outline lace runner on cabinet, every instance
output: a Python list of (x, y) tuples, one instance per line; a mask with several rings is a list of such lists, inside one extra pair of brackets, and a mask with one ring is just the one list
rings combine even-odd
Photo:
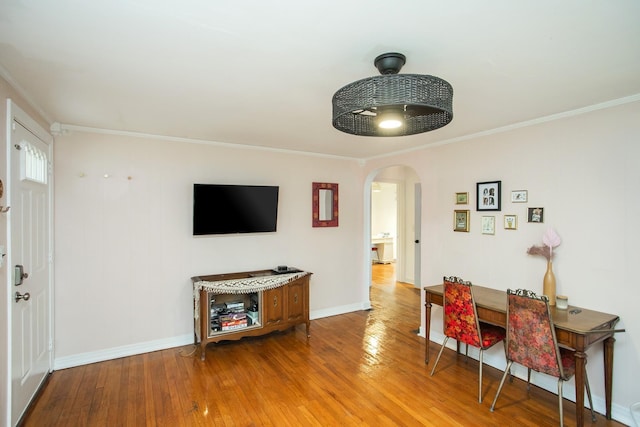
[(282, 286), (309, 274), (308, 272), (297, 272), (295, 273), (260, 276), (254, 277), (216, 281), (200, 281), (194, 283), (194, 292), (204, 289), (208, 291), (223, 294), (246, 294), (276, 288)]

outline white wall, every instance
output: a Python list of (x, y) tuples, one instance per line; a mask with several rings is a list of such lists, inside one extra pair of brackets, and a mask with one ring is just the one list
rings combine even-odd
[[(368, 305), (368, 296), (360, 288), (362, 274), (362, 243), (361, 168), (356, 161), (279, 152), (79, 132), (56, 137), (55, 206), (55, 369), (128, 354), (192, 342), (193, 337), (191, 277), (197, 275), (265, 269), (284, 264), (311, 271), (310, 307), (313, 318), (360, 309)], [(280, 185), (277, 233), (192, 237), (192, 184), (197, 183)], [(339, 228), (311, 228), (311, 190), (313, 181), (339, 183)]]
[[(545, 258), (528, 256), (525, 250), (533, 244), (542, 244), (542, 235), (548, 227), (553, 227), (564, 241), (557, 249), (554, 264), (558, 293), (568, 295), (570, 304), (619, 315), (621, 320), (618, 326), (628, 330), (616, 336), (613, 389), (614, 417), (629, 419), (628, 407), (640, 399), (640, 382), (625, 380), (638, 373), (640, 365), (640, 330), (634, 327), (640, 323), (638, 276), (637, 267), (640, 256), (640, 229), (638, 225), (640, 176), (640, 120), (640, 101), (506, 132), (376, 160), (369, 161), (366, 169), (373, 172), (386, 165), (404, 164), (416, 169), (422, 185), (422, 286), (440, 283), (443, 275), (457, 275), (478, 284), (498, 289), (525, 288), (541, 292), (545, 265)], [(502, 212), (480, 213), (475, 210), (476, 182), (502, 180)], [(603, 410), (604, 388), (601, 346), (589, 350), (588, 369), (597, 409)], [(455, 192), (470, 192), (470, 233), (452, 232), (453, 210), (462, 208), (454, 202)], [(496, 215), (496, 235), (481, 235), (480, 230), (481, 215)], [(545, 207), (544, 224), (526, 223), (526, 207)], [(437, 308), (432, 311), (432, 338), (442, 337), (441, 309)], [(510, 191), (528, 189), (529, 202), (525, 204), (510, 203)], [(503, 230), (503, 214), (518, 214), (518, 230)], [(503, 348), (494, 348), (488, 360), (504, 367)], [(565, 387), (567, 397), (573, 393), (572, 385)]]

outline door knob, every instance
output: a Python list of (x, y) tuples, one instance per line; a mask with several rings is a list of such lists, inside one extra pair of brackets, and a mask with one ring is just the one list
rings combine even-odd
[(21, 294), (20, 292), (16, 292), (15, 295), (15, 301), (18, 302), (22, 299), (27, 302), (30, 298), (30, 293)]

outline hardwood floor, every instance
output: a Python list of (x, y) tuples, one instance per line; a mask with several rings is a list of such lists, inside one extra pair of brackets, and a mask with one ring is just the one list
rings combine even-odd
[[(525, 383), (517, 379), (506, 384), (494, 413), (489, 408), (501, 377), (501, 372), (488, 366), (484, 367), (484, 403), (477, 403), (477, 362), (447, 349), (443, 354), (437, 374), (429, 377), (431, 366), (424, 363), (424, 339), (415, 334), (420, 324), (420, 292), (412, 286), (396, 282), (392, 265), (374, 265), (373, 269), (372, 310), (313, 320), (309, 340), (302, 325), (292, 331), (208, 346), (206, 362), (200, 362), (197, 346), (187, 346), (78, 367), (54, 372), (24, 420), (24, 426), (403, 426), (558, 426), (557, 396), (536, 387), (527, 392)], [(564, 423), (575, 426), (574, 403), (564, 400)], [(597, 422), (589, 425), (622, 426), (598, 414)], [(432, 342), (433, 355), (440, 347)]]

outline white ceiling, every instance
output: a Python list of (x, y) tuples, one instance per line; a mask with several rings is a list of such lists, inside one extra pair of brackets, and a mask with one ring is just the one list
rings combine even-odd
[[(436, 143), (446, 142), (604, 103), (617, 103), (640, 95), (640, 1), (636, 0), (484, 0), (435, 1), (431, 0), (327, 0), (310, 3), (302, 0), (92, 0), (1, 0), (0, 5), (0, 73), (51, 121), (69, 125), (235, 144), (243, 144), (359, 158), (368, 158)], [(383, 138), (359, 137), (338, 132), (331, 126), (331, 98), (337, 89), (355, 80), (379, 74), (372, 61), (379, 54), (391, 51), (403, 52), (408, 58), (402, 73), (431, 74), (449, 81), (454, 88), (454, 119), (447, 127), (428, 133), (405, 137)]]

